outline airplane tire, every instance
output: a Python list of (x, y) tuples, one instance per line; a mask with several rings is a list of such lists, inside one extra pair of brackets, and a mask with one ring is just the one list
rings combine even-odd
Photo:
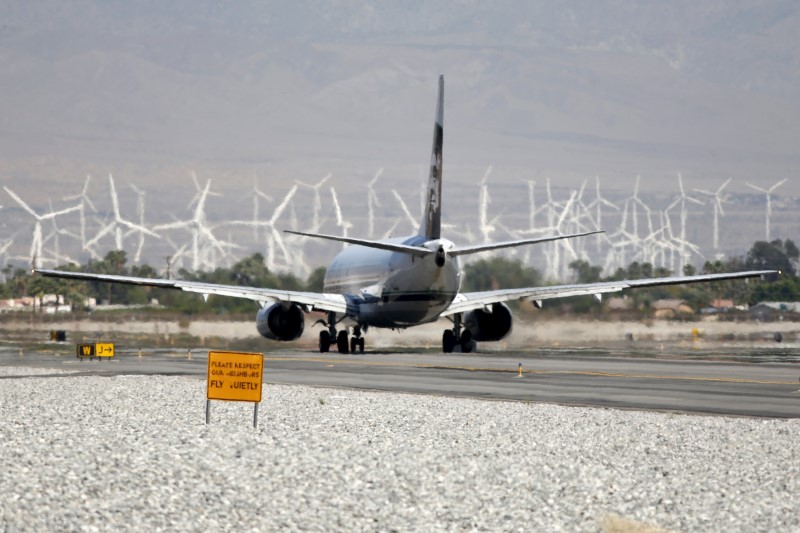
[(451, 330), (445, 330), (443, 334), (443, 338), (442, 342), (443, 352), (446, 353), (452, 353), (454, 348), (456, 344), (455, 333)]
[(475, 343), (472, 338), (472, 333), (468, 330), (464, 330), (461, 335), (460, 341), (461, 349), (462, 353), (469, 353), (473, 351), (475, 347)]
[(358, 339), (358, 348), (360, 353), (364, 353), (365, 347), (365, 339), (362, 337)]
[(348, 354), (348, 336), (347, 331), (343, 330), (338, 333), (337, 338), (337, 344), (338, 352), (344, 354)]
[(351, 337), (350, 340), (350, 350), (351, 354), (356, 352), (356, 348), (358, 344), (358, 339), (355, 337)]
[(319, 338), (319, 349), (320, 353), (325, 353), (329, 351), (331, 342), (331, 337), (329, 332), (325, 330), (320, 331)]

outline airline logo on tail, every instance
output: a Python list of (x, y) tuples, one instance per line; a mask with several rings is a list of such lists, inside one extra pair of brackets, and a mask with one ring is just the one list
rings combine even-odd
[(444, 82), (443, 75), (439, 75), (439, 83), (436, 116), (434, 127), (430, 174), (425, 216), (419, 234), (430, 240), (439, 239), (441, 235), (441, 194), (443, 134), (443, 98)]

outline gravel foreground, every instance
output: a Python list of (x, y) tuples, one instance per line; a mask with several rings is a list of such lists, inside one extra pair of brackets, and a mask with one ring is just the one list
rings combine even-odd
[(194, 378), (141, 376), (79, 377), (25, 368), (0, 368), (0, 521), (3, 531), (136, 531), (394, 530), (629, 531), (800, 531), (800, 465), (799, 420), (769, 420), (696, 416), (287, 386), (268, 385), (260, 408), (258, 429), (252, 428), (252, 403), (212, 402), (212, 424), (205, 425), (205, 382)]

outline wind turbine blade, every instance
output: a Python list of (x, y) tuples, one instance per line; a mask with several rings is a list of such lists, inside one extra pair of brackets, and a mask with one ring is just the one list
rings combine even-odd
[(290, 190), (287, 194), (282, 203), (277, 206), (269, 222), (270, 225), (273, 225), (281, 215), (288, 205), (297, 191), (298, 186), (296, 183)]
[(26, 203), (10, 189), (4, 185), (4, 190), (26, 211), (33, 216), (38, 220), (40, 219), (39, 215)]
[(785, 178), (772, 186), (772, 187), (767, 190), (766, 192), (770, 193), (774, 191), (776, 189), (784, 184), (788, 179), (789, 178)]
[(52, 219), (59, 216), (72, 212), (77, 211), (81, 209), (81, 205), (77, 205), (71, 207), (60, 210), (60, 211), (48, 213), (39, 217), (41, 221), (42, 220)]
[[(368, 187), (371, 189), (378, 180), (382, 174), (384, 169), (383, 167), (380, 167), (372, 179), (368, 183)], [(327, 179), (327, 176), (326, 178), (323, 179)]]
[(392, 192), (395, 197), (400, 205), (400, 206), (406, 217), (410, 222), (415, 229), (417, 224), (418, 224), (416, 220), (410, 212), (407, 206), (404, 201), (400, 195), (397, 191), (393, 189)]
[(113, 178), (111, 174), (109, 174), (110, 191), (111, 193), (112, 206), (115, 220), (119, 221), (121, 218), (118, 199)]
[(119, 224), (127, 227), (133, 231), (137, 231), (141, 233), (145, 233), (153, 237), (160, 239), (160, 235), (143, 226), (124, 220), (120, 220)]
[(176, 222), (162, 224), (154, 226), (154, 230), (156, 231), (168, 229), (176, 229), (189, 227), (192, 223), (188, 221), (174, 221)]

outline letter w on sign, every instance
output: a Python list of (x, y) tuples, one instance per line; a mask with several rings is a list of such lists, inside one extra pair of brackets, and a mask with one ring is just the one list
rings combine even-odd
[(95, 356), (95, 344), (77, 344), (77, 357), (91, 357)]

